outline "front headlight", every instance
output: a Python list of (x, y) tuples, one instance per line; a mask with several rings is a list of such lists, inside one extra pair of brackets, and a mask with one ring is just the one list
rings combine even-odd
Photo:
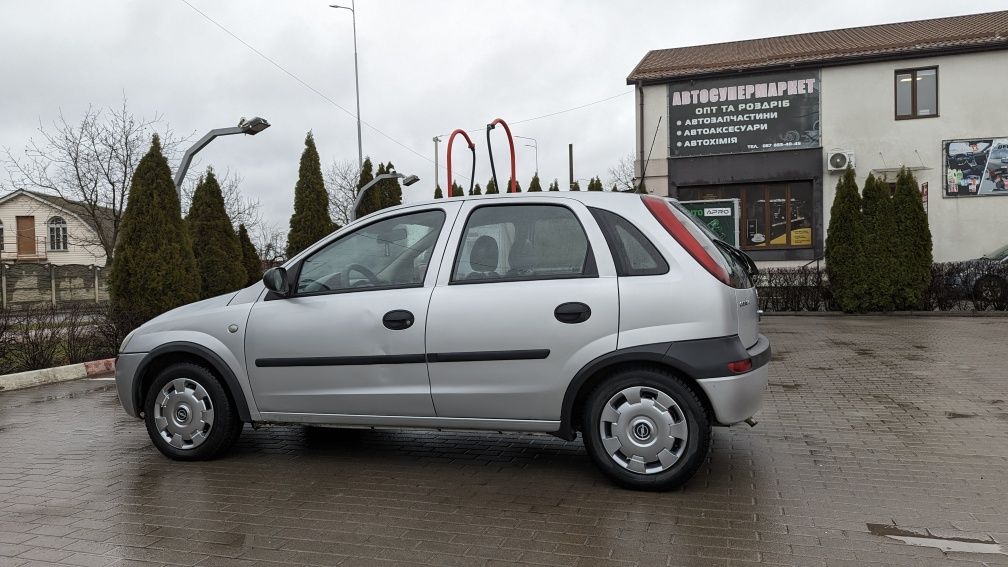
[(119, 348), (119, 353), (125, 352), (124, 351), (131, 339), (138, 329), (134, 329), (129, 333), (127, 335), (122, 342)]

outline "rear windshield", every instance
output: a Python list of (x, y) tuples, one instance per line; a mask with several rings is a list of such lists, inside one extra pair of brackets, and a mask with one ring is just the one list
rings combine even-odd
[(679, 213), (680, 218), (685, 217), (695, 226), (714, 244), (717, 251), (729, 268), (730, 285), (736, 288), (745, 289), (753, 287), (752, 279), (758, 272), (757, 268), (748, 255), (720, 240), (718, 236), (707, 226), (696, 218), (692, 213), (676, 200), (669, 199), (673, 209)]

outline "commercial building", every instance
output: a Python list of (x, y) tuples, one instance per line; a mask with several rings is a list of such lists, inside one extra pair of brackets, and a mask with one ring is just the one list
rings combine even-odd
[(856, 168), (859, 187), (870, 172), (893, 184), (900, 167), (911, 169), (918, 178), (933, 237), (936, 262), (973, 258), (1008, 243), (1008, 11), (987, 13), (652, 51), (646, 54), (626, 80), (636, 87), (637, 175), (643, 173), (648, 191), (685, 200), (729, 200), (708, 211), (736, 218), (709, 219), (730, 231), (733, 219), (738, 225), (738, 244), (761, 263), (803, 264), (823, 257), (825, 232), (839, 174), (849, 162)]

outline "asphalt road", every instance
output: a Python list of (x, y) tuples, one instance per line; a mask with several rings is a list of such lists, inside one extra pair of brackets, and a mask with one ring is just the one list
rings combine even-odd
[(541, 435), (308, 429), (299, 427), (246, 428), (238, 447), (224, 459), (200, 463), (171, 463), (153, 448), (141, 423), (123, 414), (110, 381), (90, 380), (0, 394), (0, 567), (57, 563), (73, 565), (513, 565), (743, 565), (747, 564), (852, 565), (1008, 564), (1008, 411), (1007, 318), (772, 317), (763, 324), (775, 347), (768, 398), (758, 426), (715, 430), (711, 459), (683, 490), (661, 494), (618, 490), (598, 474), (579, 445)]

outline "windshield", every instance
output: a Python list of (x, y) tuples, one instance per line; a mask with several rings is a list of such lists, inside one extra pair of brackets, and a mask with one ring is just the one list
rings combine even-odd
[(996, 260), (1001, 260), (1008, 256), (1008, 245), (1006, 245), (988, 254), (983, 255), (986, 258)]

